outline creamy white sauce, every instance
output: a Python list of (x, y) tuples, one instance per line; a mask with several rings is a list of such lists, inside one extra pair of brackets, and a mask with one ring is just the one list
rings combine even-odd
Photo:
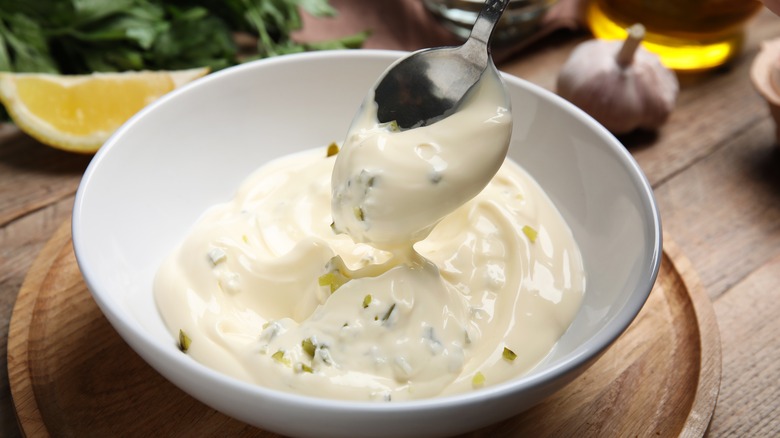
[(332, 178), (333, 199), (332, 210), (336, 229), (348, 233), (354, 240), (385, 248), (407, 247), (412, 242), (422, 240), (439, 220), (473, 197), (486, 186), (506, 157), (512, 129), (512, 119), (503, 85), (494, 70), (488, 69), (468, 99), (456, 113), (430, 126), (398, 132), (387, 126), (378, 126), (376, 120), (376, 106), (370, 93), (347, 136), (344, 146), (337, 159)]
[[(210, 208), (160, 269), (155, 281), (155, 297), (165, 322), (175, 336), (182, 329), (192, 341), (187, 353), (206, 365), (230, 375), (271, 388), (322, 397), (361, 400), (407, 400), (459, 393), (519, 376), (533, 368), (549, 353), (579, 309), (586, 282), (579, 251), (565, 222), (541, 189), (524, 170), (504, 157), (512, 126), (497, 76), (486, 79), (461, 111), (429, 127), (396, 133), (377, 126), (370, 104), (356, 119), (339, 155), (326, 158), (323, 148), (281, 158), (262, 167), (243, 183), (233, 201)], [(518, 355), (513, 361), (505, 357), (505, 348)]]

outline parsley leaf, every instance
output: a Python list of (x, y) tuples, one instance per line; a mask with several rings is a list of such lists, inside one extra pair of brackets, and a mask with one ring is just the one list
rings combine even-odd
[[(0, 71), (75, 74), (136, 70), (171, 70), (209, 66), (213, 72), (246, 60), (309, 50), (339, 49), (360, 47), (367, 36), (365, 32), (339, 39), (308, 44), (292, 41), (291, 34), (302, 27), (301, 9), (315, 16), (333, 16), (337, 11), (325, 0), (24, 0), (0, 0)], [(247, 56), (240, 56), (234, 38), (237, 33), (248, 33), (257, 39), (256, 52)], [(0, 107), (0, 121), (8, 118)]]
[(303, 45), (292, 40), (291, 34), (302, 27), (301, 9), (315, 16), (333, 16), (337, 11), (325, 0), (25, 0), (0, 0), (0, 71), (64, 73), (69, 74), (86, 74), (95, 71), (105, 71), (178, 69), (208, 66), (215, 71), (241, 62), (233, 37), (237, 31), (250, 34), (257, 38), (256, 53), (247, 59), (252, 59), (302, 51), (360, 47), (368, 34), (362, 33), (340, 39)]

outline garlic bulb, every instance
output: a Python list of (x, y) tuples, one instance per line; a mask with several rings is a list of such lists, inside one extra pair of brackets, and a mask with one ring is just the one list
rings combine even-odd
[(591, 40), (578, 45), (562, 68), (557, 81), (557, 93), (589, 114), (615, 134), (623, 134), (638, 129), (654, 130), (663, 124), (674, 107), (679, 89), (679, 85), (675, 74), (661, 64), (658, 57), (639, 46), (645, 32), (643, 25), (637, 24), (628, 29), (628, 38), (624, 41)]

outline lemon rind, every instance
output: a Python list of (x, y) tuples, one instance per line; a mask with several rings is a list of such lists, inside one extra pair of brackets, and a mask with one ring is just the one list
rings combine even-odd
[(15, 77), (33, 76), (54, 81), (67, 87), (98, 77), (117, 78), (126, 77), (132, 75), (166, 74), (171, 80), (175, 89), (207, 74), (210, 70), (204, 67), (177, 71), (145, 71), (114, 73), (93, 73), (89, 75), (66, 76), (36, 73), (0, 73), (0, 101), (3, 105), (14, 122), (22, 131), (42, 143), (55, 148), (71, 152), (84, 153), (95, 153), (111, 135), (115, 130), (102, 130), (83, 135), (78, 135), (62, 132), (45, 120), (32, 113), (18, 98), (14, 81)]

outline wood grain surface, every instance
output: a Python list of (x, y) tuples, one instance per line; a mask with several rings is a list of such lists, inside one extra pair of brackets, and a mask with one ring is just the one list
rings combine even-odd
[[(69, 221), (57, 230), (29, 271), (15, 305), (8, 338), (9, 378), (21, 427), (26, 436), (145, 436), (154, 434), (188, 436), (205, 435), (272, 437), (276, 435), (256, 429), (211, 410), (167, 382), (128, 347), (108, 323), (87, 291), (73, 255)], [(471, 434), (475, 437), (511, 436), (516, 437), (600, 436), (607, 433), (616, 436), (702, 436), (710, 421), (720, 384), (721, 358), (719, 334), (712, 306), (689, 263), (668, 240), (659, 278), (645, 307), (625, 334), (582, 376), (546, 401), (519, 416)]]
[[(765, 10), (750, 22), (743, 54), (728, 67), (696, 77), (684, 77), (680, 97), (668, 123), (656, 134), (638, 134), (621, 138), (653, 185), (665, 229), (689, 259), (714, 307), (722, 339), (722, 381), (718, 401), (707, 436), (764, 437), (780, 436), (780, 344), (776, 339), (780, 324), (780, 248), (780, 149), (775, 142), (775, 127), (764, 102), (751, 86), (748, 71), (762, 40), (780, 37), (780, 19)], [(42, 146), (10, 125), (0, 125), (0, 352), (6, 353), (9, 320), (22, 283), (32, 263), (57, 228), (71, 215), (74, 191), (91, 157), (68, 154)], [(589, 37), (585, 32), (558, 32), (499, 65), (501, 69), (552, 90), (559, 69), (575, 46)], [(13, 438), (21, 435), (14, 413), (7, 372), (6, 354), (0, 354), (0, 436)]]

